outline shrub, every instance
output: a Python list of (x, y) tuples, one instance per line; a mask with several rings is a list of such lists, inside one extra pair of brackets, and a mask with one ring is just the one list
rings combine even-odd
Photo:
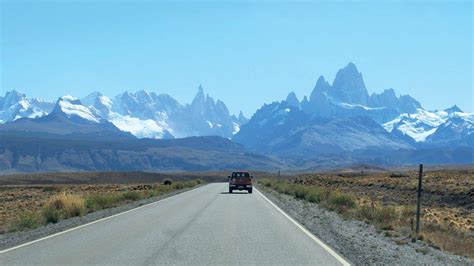
[(272, 181), (268, 179), (261, 179), (263, 180), (259, 180), (259, 184), (260, 182), (263, 186), (267, 187), (271, 187), (272, 185)]
[(374, 221), (375, 212), (372, 207), (366, 206), (361, 206), (357, 211), (357, 213), (358, 217), (368, 222)]
[(410, 226), (411, 230), (414, 230), (414, 224), (413, 222), (415, 218), (416, 214), (416, 207), (414, 206), (403, 206), (401, 209), (400, 213), (400, 217), (399, 221), (401, 225), (408, 226)]
[(121, 196), (119, 195), (91, 195), (86, 198), (85, 202), (86, 208), (90, 211), (96, 211), (102, 209), (111, 207), (117, 202), (121, 200)]
[(381, 229), (387, 230), (388, 229), (393, 229), (393, 223), (397, 220), (398, 216), (397, 212), (394, 208), (390, 207), (387, 207), (383, 208), (379, 208), (377, 212), (376, 213), (376, 223), (380, 224)]
[(135, 201), (143, 198), (143, 195), (140, 193), (136, 191), (125, 191), (127, 192), (123, 192), (121, 195), (124, 200), (128, 200)]
[(359, 217), (367, 221), (373, 223), (377, 227), (385, 230), (393, 228), (393, 224), (397, 221), (398, 217), (398, 212), (394, 208), (390, 207), (375, 207), (363, 206), (358, 209), (357, 213)]
[(301, 185), (290, 185), (289, 187), (291, 192), (296, 198), (301, 199), (305, 199), (306, 196), (309, 192), (309, 188), (306, 187)]
[(49, 206), (45, 206), (42, 211), (42, 214), (44, 218), (47, 223), (55, 223), (59, 222), (62, 218), (62, 211), (57, 209), (50, 205)]
[(178, 182), (176, 183), (175, 183), (172, 185), (174, 189), (178, 189), (177, 190), (185, 188), (185, 186), (183, 182)]
[(25, 212), (18, 217), (13, 226), (14, 231), (15, 230), (19, 230), (32, 229), (36, 228), (40, 225), (39, 218), (37, 215), (31, 212)]
[(414, 206), (404, 206), (401, 211), (401, 216), (404, 217), (415, 217), (416, 213), (416, 207)]
[(337, 194), (329, 197), (330, 206), (331, 205), (337, 207), (350, 208), (354, 208), (356, 205), (355, 201), (351, 196), (344, 194)]
[(83, 215), (86, 210), (85, 206), (85, 202), (83, 198), (77, 195), (62, 193), (57, 195), (52, 196), (47, 202), (43, 210), (43, 215), (47, 222), (55, 223), (64, 218), (68, 218)]
[(322, 200), (322, 191), (315, 188), (314, 188), (308, 192), (305, 196), (305, 199), (310, 202), (317, 203), (321, 202)]
[(152, 194), (153, 196), (157, 196), (163, 194), (172, 190), (172, 187), (170, 186), (160, 185), (156, 185), (158, 186), (154, 186), (154, 188), (152, 190)]
[(345, 194), (333, 193), (326, 193), (327, 197), (322, 203), (324, 207), (328, 208), (330, 210), (335, 211), (342, 214), (347, 214), (348, 210), (353, 208), (357, 205), (356, 204), (354, 200), (351, 196)]

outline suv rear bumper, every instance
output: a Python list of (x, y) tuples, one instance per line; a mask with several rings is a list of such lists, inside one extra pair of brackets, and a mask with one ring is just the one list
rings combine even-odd
[(229, 188), (231, 189), (240, 190), (244, 190), (251, 189), (252, 187), (251, 183), (250, 185), (243, 185), (233, 184), (229, 184)]

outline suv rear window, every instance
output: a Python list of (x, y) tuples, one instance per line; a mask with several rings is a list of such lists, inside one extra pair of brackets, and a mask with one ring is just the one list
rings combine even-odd
[(246, 172), (234, 172), (233, 174), (232, 172), (232, 177), (250, 177), (250, 174)]

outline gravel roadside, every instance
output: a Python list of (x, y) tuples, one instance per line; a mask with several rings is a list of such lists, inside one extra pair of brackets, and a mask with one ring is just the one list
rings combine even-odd
[(354, 265), (394, 264), (401, 265), (474, 265), (474, 261), (468, 258), (450, 254), (434, 248), (423, 242), (412, 243), (409, 241), (405, 244), (398, 245), (395, 240), (409, 240), (389, 236), (385, 236), (384, 232), (379, 231), (373, 226), (361, 221), (346, 219), (334, 212), (329, 211), (313, 203), (296, 199), (291, 196), (283, 194), (262, 186), (256, 186), (259, 190), (274, 203), (304, 226), (315, 235), (339, 253), (348, 259)]
[(38, 228), (24, 231), (12, 232), (0, 234), (0, 250), (2, 250), (53, 234), (91, 222), (138, 207), (144, 205), (164, 199), (205, 185), (207, 184), (202, 184), (197, 186), (178, 190), (159, 196), (136, 201), (112, 208), (105, 209), (88, 214), (84, 216), (71, 218), (59, 221), (58, 223), (45, 225)]

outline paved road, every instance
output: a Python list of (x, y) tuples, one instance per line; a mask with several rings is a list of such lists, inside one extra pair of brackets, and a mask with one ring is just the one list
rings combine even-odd
[(11, 264), (131, 264), (135, 265), (154, 264), (220, 265), (237, 264), (298, 265), (340, 265), (341, 262), (269, 203), (260, 193), (247, 194), (247, 192), (228, 194), (226, 183), (213, 183), (143, 207), (112, 218), (95, 223), (0, 254), (0, 265)]

